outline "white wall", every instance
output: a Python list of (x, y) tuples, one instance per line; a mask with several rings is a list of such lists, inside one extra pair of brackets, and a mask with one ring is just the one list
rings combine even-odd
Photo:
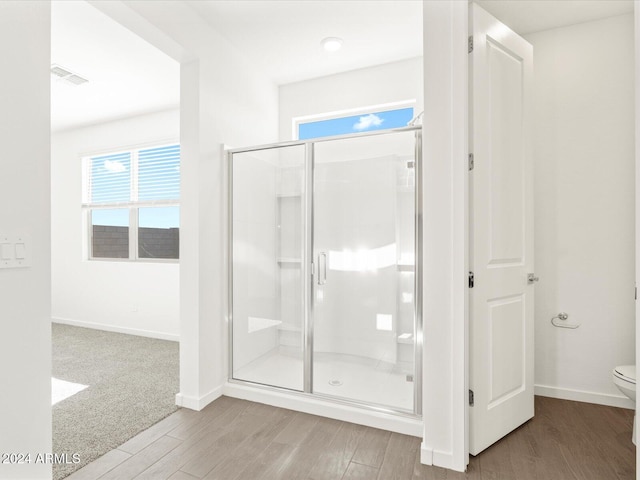
[[(613, 385), (610, 372), (615, 365), (635, 363), (634, 328), (634, 85), (633, 14), (541, 32), (525, 37), (534, 47), (535, 110), (534, 115), (535, 201), (535, 262), (540, 281), (536, 288), (536, 393), (606, 404), (631, 406)], [(549, 320), (560, 312), (569, 313), (568, 323), (579, 323), (580, 327), (574, 330), (554, 328)]]
[(174, 110), (130, 118), (63, 132), (52, 135), (51, 143), (52, 235), (52, 318), (57, 322), (166, 339), (178, 340), (180, 332), (179, 321), (179, 263), (162, 263), (119, 261), (89, 261), (86, 257), (87, 229), (83, 222), (81, 160), (84, 156), (132, 147), (170, 141), (179, 142), (179, 110)]
[(225, 172), (225, 160), (222, 154), (223, 144), (234, 147), (271, 142), (277, 140), (277, 88), (250, 64), (243, 55), (183, 2), (115, 2), (90, 2), (181, 63), (181, 109), (180, 114), (181, 154), (180, 333), (181, 337), (180, 360), (181, 391), (177, 398), (178, 403), (189, 408), (200, 409), (219, 396), (227, 377), (228, 338), (227, 333), (226, 228), (227, 214)]
[(0, 387), (0, 452), (31, 454), (32, 464), (0, 464), (0, 479), (43, 479), (51, 477), (51, 464), (35, 462), (37, 453), (51, 453), (51, 403), (50, 262), (50, 178), (49, 155), (50, 119), (50, 6), (48, 2), (0, 2), (0, 58), (4, 66), (13, 73), (2, 79), (3, 94), (0, 98), (0, 143), (2, 147), (0, 186), (0, 233), (30, 234), (32, 267), (0, 270), (0, 363), (3, 369)]
[(313, 115), (415, 99), (414, 113), (418, 115), (423, 109), (423, 83), (422, 58), (415, 58), (352, 71), (311, 80), (284, 85), (279, 87), (280, 141), (292, 140), (292, 119), (301, 116)]

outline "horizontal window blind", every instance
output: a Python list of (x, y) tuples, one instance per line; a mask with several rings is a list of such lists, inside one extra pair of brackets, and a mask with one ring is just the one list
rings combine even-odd
[(89, 190), (85, 198), (89, 198), (89, 203), (110, 203), (127, 202), (131, 200), (130, 196), (131, 188), (131, 152), (121, 153), (90, 158), (89, 179), (87, 186)]
[(163, 200), (178, 200), (180, 196), (180, 149), (179, 145), (172, 145), (163, 147), (140, 150), (138, 154), (138, 200), (142, 201)]
[(137, 204), (172, 203), (178, 203), (180, 196), (180, 146), (176, 144), (92, 157), (86, 159), (87, 165), (83, 199), (86, 206), (133, 205)]

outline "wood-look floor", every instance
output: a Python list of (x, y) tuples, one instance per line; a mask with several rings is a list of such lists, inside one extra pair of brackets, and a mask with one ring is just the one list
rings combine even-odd
[(476, 457), (472, 457), (466, 474), (419, 464), (420, 439), (376, 429), (222, 396), (200, 412), (182, 409), (67, 478), (71, 480), (115, 479), (186, 480), (258, 480), (325, 480), (393, 480), (444, 479), (505, 480), (602, 480), (635, 479), (635, 448), (631, 442), (633, 411), (584, 403), (536, 397), (536, 417)]

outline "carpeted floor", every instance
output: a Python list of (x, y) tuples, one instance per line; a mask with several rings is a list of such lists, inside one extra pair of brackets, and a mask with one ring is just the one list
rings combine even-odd
[(79, 455), (80, 463), (53, 465), (53, 479), (58, 480), (120, 445), (129, 439), (177, 410), (175, 396), (179, 389), (179, 374), (178, 343), (174, 342), (57, 324), (52, 324), (53, 354), (52, 377), (89, 386), (85, 389), (53, 406), (53, 452), (58, 454)]

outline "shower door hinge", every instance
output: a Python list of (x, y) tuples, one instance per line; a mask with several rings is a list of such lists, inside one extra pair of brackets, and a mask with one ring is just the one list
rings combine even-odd
[(468, 160), (468, 167), (469, 171), (473, 170), (474, 168), (474, 155), (473, 153), (469, 153)]
[(471, 272), (470, 270), (468, 277), (468, 287), (470, 288), (474, 288), (474, 272)]
[(473, 36), (469, 36), (468, 39), (468, 53), (472, 53), (474, 47)]
[(474, 394), (473, 390), (470, 390), (469, 388), (469, 406), (474, 406)]

